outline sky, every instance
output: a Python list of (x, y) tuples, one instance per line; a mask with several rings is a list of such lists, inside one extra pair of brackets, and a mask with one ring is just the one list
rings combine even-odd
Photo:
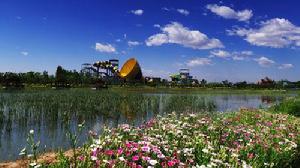
[(69, 70), (81, 70), (81, 63), (90, 63), (100, 60), (119, 59), (121, 65), (128, 59), (133, 57), (137, 59), (142, 68), (144, 76), (156, 76), (168, 79), (170, 74), (177, 73), (180, 68), (189, 68), (191, 75), (198, 79), (205, 79), (212, 82), (227, 80), (235, 82), (240, 81), (255, 82), (267, 76), (275, 80), (285, 79), (293, 81), (300, 81), (300, 1), (290, 0), (263, 1), (259, 0), (243, 1), (238, 0), (226, 1), (197, 0), (65, 0), (0, 0), (0, 72), (13, 72), (42, 71), (47, 70), (50, 74), (54, 73), (58, 64)]

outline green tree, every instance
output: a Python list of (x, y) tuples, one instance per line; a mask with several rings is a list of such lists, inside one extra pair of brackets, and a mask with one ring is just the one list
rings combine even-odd
[(63, 69), (62, 66), (58, 66), (57, 68), (55, 77), (56, 77), (55, 83), (57, 87), (65, 87), (67, 84), (66, 70)]

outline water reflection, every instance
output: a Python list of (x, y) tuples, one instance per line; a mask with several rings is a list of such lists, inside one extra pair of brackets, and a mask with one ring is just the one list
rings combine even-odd
[(236, 110), (241, 107), (258, 107), (267, 103), (279, 101), (281, 97), (254, 95), (232, 95), (228, 94), (216, 95), (190, 94), (154, 94), (132, 93), (121, 93), (106, 91), (93, 91), (85, 90), (63, 91), (22, 92), (6, 93), (0, 93), (0, 160), (9, 160), (18, 158), (19, 151), (23, 148), (26, 143), (26, 136), (30, 129), (34, 129), (37, 135), (36, 139), (41, 141), (42, 150), (47, 150), (61, 148), (69, 148), (69, 144), (66, 140), (66, 133), (69, 129), (74, 130), (79, 123), (85, 121), (86, 126), (80, 139), (80, 143), (84, 141), (89, 130), (101, 133), (103, 126), (115, 127), (119, 124), (124, 123), (129, 123), (134, 125), (138, 125), (156, 115), (164, 115), (168, 113), (174, 112), (178, 113), (189, 112), (199, 113), (200, 112)]

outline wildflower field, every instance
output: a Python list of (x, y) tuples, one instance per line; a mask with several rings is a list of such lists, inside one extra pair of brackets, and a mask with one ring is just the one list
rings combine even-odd
[(274, 114), (261, 110), (252, 110), (247, 109), (234, 113), (230, 113), (210, 115), (200, 114), (181, 114), (183, 115), (170, 114), (164, 117), (158, 117), (147, 122), (139, 127), (132, 127), (129, 125), (121, 125), (117, 128), (111, 129), (105, 129), (104, 133), (99, 136), (92, 133), (90, 141), (85, 145), (78, 149), (74, 157), (69, 158), (61, 154), (56, 163), (48, 166), (51, 167), (68, 167), (76, 165), (76, 167), (180, 167), (286, 167), (297, 167), (299, 164), (300, 125), (299, 118), (284, 114)]

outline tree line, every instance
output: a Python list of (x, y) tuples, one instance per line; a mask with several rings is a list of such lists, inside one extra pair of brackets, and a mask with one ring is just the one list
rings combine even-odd
[(26, 85), (34, 85), (53, 86), (60, 86), (65, 87), (69, 86), (69, 87), (92, 84), (95, 80), (90, 74), (90, 76), (81, 72), (79, 72), (75, 70), (67, 70), (63, 68), (60, 66), (58, 66), (55, 75), (49, 75), (48, 71), (38, 72), (34, 72), (32, 71), (24, 73), (19, 73), (7, 72), (1, 73), (0, 71), (0, 84), (5, 87), (23, 87)]
[[(35, 85), (39, 85), (47, 87), (81, 87), (94, 85), (98, 83), (100, 80), (91, 73), (79, 72), (75, 70), (67, 70), (60, 66), (58, 66), (55, 75), (49, 75), (47, 71), (42, 72), (36, 72), (16, 73), (10, 72), (0, 73), (0, 84), (4, 87), (15, 87), (19, 88), (27, 86)], [(173, 83), (175, 82), (164, 80), (156, 80), (153, 82), (145, 81), (143, 84), (156, 87), (158, 86), (179, 87), (196, 87), (219, 88), (236, 88), (243, 89), (247, 88), (251, 89), (262, 88), (278, 89), (287, 88), (300, 88), (300, 81), (296, 82), (292, 82), (287, 80), (274, 81), (267, 77), (262, 79), (257, 83), (249, 83), (245, 81), (237, 82), (234, 83), (227, 80), (220, 82), (208, 82), (204, 79), (200, 80), (201, 81), (196, 80), (192, 83), (188, 84)], [(119, 83), (123, 85), (125, 83)], [(115, 84), (118, 84), (116, 81)]]

